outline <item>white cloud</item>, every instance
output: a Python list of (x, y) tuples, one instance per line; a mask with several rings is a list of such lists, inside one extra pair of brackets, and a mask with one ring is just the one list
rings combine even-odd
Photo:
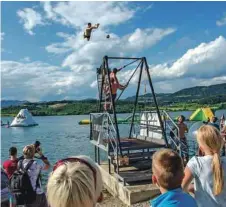
[[(202, 43), (196, 47), (187, 51), (183, 56), (173, 62), (154, 65), (149, 65), (150, 72), (154, 81), (157, 82), (179, 79), (188, 78), (207, 79), (218, 78), (216, 77), (226, 76), (226, 60), (224, 57), (226, 53), (226, 40), (223, 36), (219, 36), (218, 38), (213, 41), (206, 43)], [(133, 70), (127, 70), (120, 73), (121, 78), (126, 77), (124, 81), (132, 74)], [(136, 83), (138, 79), (138, 72), (131, 82)], [(217, 80), (222, 80), (220, 79), (214, 79)]]
[(44, 24), (43, 19), (41, 15), (42, 14), (40, 14), (34, 10), (30, 8), (24, 8), (23, 10), (19, 10), (17, 13), (17, 14), (20, 18), (21, 22), (25, 25), (23, 25), (25, 30), (31, 35), (32, 35), (36, 34), (31, 30), (37, 25), (44, 25), (45, 23)]
[(81, 71), (82, 70), (92, 70), (94, 66), (96, 67), (100, 62), (100, 58), (106, 55), (111, 56), (117, 56), (125, 54), (129, 55), (133, 55), (138, 53), (144, 49), (152, 47), (168, 35), (172, 34), (176, 30), (172, 28), (161, 29), (161, 28), (144, 29), (144, 30), (137, 28), (135, 31), (122, 37), (120, 37), (113, 33), (110, 33), (110, 39), (106, 39), (106, 32), (101, 29), (95, 31), (92, 36), (92, 41), (87, 42), (86, 40), (82, 39), (82, 31), (76, 35), (68, 35), (63, 33), (57, 34), (64, 38), (64, 42), (58, 43), (54, 43), (46, 47), (46, 51), (57, 54), (71, 52), (65, 59), (62, 64), (63, 67), (69, 67), (73, 70)]
[(74, 27), (82, 28), (89, 22), (99, 23), (103, 26), (116, 25), (128, 20), (134, 16), (135, 10), (129, 9), (126, 2), (74, 2), (70, 2), (61, 2), (53, 4), (49, 2), (44, 2), (43, 6), (46, 13), (46, 17), (51, 19), (54, 21), (60, 22), (63, 24)]
[(63, 100), (66, 96), (72, 99), (78, 99), (85, 94), (87, 94), (87, 97), (92, 97), (92, 91), (86, 92), (87, 88), (89, 89), (89, 84), (95, 77), (95, 73), (89, 72), (89, 74), (85, 72), (81, 73), (78, 73), (70, 71), (63, 71), (60, 67), (47, 64), (42, 62), (38, 62), (24, 63), (12, 61), (1, 61), (2, 91), (2, 98), (7, 99), (11, 98), (15, 99), (24, 100), (36, 101), (43, 100)]
[(170, 79), (182, 77), (197, 77), (208, 78), (223, 75), (221, 74), (226, 74), (226, 60), (224, 57), (226, 53), (226, 41), (224, 37), (220, 36), (216, 39), (208, 43), (203, 43), (193, 49), (188, 50), (185, 54), (171, 65), (165, 64), (156, 65), (151, 67), (152, 72), (156, 79)]
[[(199, 45), (193, 49), (189, 49), (183, 56), (172, 63), (166, 63), (154, 65), (149, 65), (149, 69), (156, 88), (161, 91), (173, 91), (178, 90), (181, 88), (193, 86), (198, 85), (208, 85), (221, 83), (225, 82), (226, 74), (226, 60), (224, 57), (226, 53), (226, 39), (220, 35), (217, 39), (208, 43), (203, 43)], [(128, 70), (120, 72), (119, 76), (122, 82), (125, 83), (131, 75), (134, 70)], [(138, 73), (136, 73), (134, 77), (131, 81), (132, 84), (137, 84), (138, 78)], [(148, 78), (142, 78), (143, 82)]]
[(26, 62), (30, 62), (31, 61), (30, 57), (27, 56), (22, 59), (21, 60), (21, 61)]
[[(4, 66), (2, 75), (3, 79), (3, 92), (4, 97), (10, 97), (14, 96), (19, 99), (55, 100), (64, 98), (73, 99), (92, 97), (97, 86), (95, 70), (100, 66), (103, 56), (139, 56), (145, 49), (149, 49), (158, 43), (164, 38), (176, 31), (176, 28), (136, 28), (128, 34), (120, 36), (112, 32), (110, 28), (120, 24), (125, 24), (136, 15), (137, 9), (132, 8), (124, 2), (42, 2), (44, 12), (42, 16), (32, 9), (25, 8), (17, 13), (24, 22), (25, 29), (31, 34), (33, 34), (32, 30), (37, 25), (42, 25), (50, 22), (59, 23), (70, 27), (75, 28), (75, 34), (70, 34), (59, 32), (55, 35), (63, 39), (46, 46), (46, 50), (50, 53), (64, 55), (65, 57), (61, 65), (63, 67), (50, 65), (40, 62), (35, 62), (25, 63), (9, 61), (3, 61), (2, 66)], [(171, 63), (166, 63), (154, 65), (150, 65), (150, 71), (154, 82), (154, 86), (157, 92), (170, 92), (178, 90), (185, 87), (211, 83), (212, 84), (224, 82), (225, 78), (226, 59), (224, 57), (226, 53), (226, 39), (221, 36), (214, 41), (207, 43), (203, 43), (192, 49), (190, 49), (181, 57)], [(86, 24), (91, 21), (93, 23), (100, 23), (99, 29), (93, 31), (91, 41), (83, 40), (83, 31)], [(133, 72), (132, 67), (119, 72), (118, 77), (122, 83), (126, 83)], [(188, 39), (183, 38), (177, 43), (184, 47), (189, 47)], [(132, 88), (137, 81), (139, 76), (135, 75), (132, 81)], [(118, 67), (124, 65), (124, 62), (119, 62), (114, 66)], [(110, 34), (110, 39), (106, 39), (106, 34)], [(24, 94), (25, 98), (20, 98), (21, 95)]]
[(4, 36), (5, 34), (6, 33), (2, 32), (1, 31), (0, 36), (1, 41), (4, 40)]
[[(129, 50), (133, 49), (134, 50), (140, 50), (151, 47), (163, 39), (164, 37), (173, 33), (176, 31), (174, 28), (160, 29), (162, 28), (156, 28), (150, 29), (152, 28), (144, 29), (144, 30), (137, 28), (134, 33), (133, 33), (127, 37), (126, 36), (126, 41), (125, 41), (127, 49)], [(127, 39), (128, 37), (128, 41)]]
[(1, 48), (0, 53), (5, 52), (4, 48), (2, 46), (2, 42), (4, 39), (5, 34), (6, 33), (2, 32), (0, 34), (1, 43), (0, 41)]
[(56, 15), (52, 9), (52, 6), (50, 1), (46, 2), (42, 2), (43, 4), (43, 8), (46, 13), (47, 18), (54, 19), (55, 20), (56, 19)]
[[(77, 69), (73, 71), (65, 70), (58, 66), (51, 65), (41, 62), (35, 62), (25, 63), (10, 61), (2, 61), (1, 65), (2, 71), (2, 98), (7, 99), (11, 98), (15, 99), (35, 101), (44, 100), (80, 99), (89, 97), (96, 98), (97, 86), (95, 68), (88, 62), (86, 66), (84, 62), (81, 66), (77, 61)], [(189, 50), (181, 57), (172, 63), (167, 63), (155, 65), (150, 65), (150, 71), (154, 87), (156, 92), (173, 92), (185, 88), (201, 85), (207, 85), (225, 83), (226, 79), (226, 73), (225, 69), (226, 65), (226, 61), (223, 54), (226, 54), (226, 41), (224, 37), (221, 36), (211, 42), (203, 43), (194, 48)], [(132, 74), (134, 70), (125, 68), (117, 74), (121, 83), (126, 83)], [(136, 73), (123, 97), (130, 96), (135, 94), (135, 84), (137, 84), (138, 77), (138, 73)], [(144, 81), (141, 87), (141, 94), (144, 89)], [(147, 86), (147, 92), (151, 91)], [(101, 61), (99, 57), (97, 62)]]
[(218, 26), (222, 26), (226, 25), (226, 12), (223, 17), (219, 20), (216, 21), (216, 25)]
[(146, 12), (153, 8), (153, 4), (152, 4), (148, 5), (148, 6), (144, 8), (143, 12)]

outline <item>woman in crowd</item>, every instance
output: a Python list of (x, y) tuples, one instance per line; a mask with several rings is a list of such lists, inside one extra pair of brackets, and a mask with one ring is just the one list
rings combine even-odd
[(89, 157), (85, 156), (78, 156), (76, 157), (72, 157), (58, 161), (55, 165), (47, 183), (47, 196), (48, 202), (51, 207), (92, 207), (96, 205), (96, 203), (102, 201), (102, 179), (100, 171), (98, 167)]

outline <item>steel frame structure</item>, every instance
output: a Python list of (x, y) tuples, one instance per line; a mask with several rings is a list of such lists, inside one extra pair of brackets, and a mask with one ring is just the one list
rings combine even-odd
[[(161, 118), (160, 112), (155, 94), (154, 89), (152, 82), (150, 73), (146, 58), (144, 57), (139, 58), (129, 57), (112, 57), (104, 56), (103, 59), (102, 63), (100, 67), (100, 71), (103, 75), (102, 77), (101, 88), (99, 88), (99, 107), (98, 112), (102, 112), (102, 106), (103, 88), (105, 83), (105, 74), (106, 76), (107, 74), (107, 81), (109, 85), (110, 89), (110, 101), (112, 106), (113, 114), (114, 121), (116, 130), (117, 138), (119, 145), (119, 151), (120, 155), (122, 155), (120, 143), (120, 135), (117, 120), (117, 115), (115, 103), (113, 100), (111, 91), (112, 91), (111, 85), (110, 82), (110, 74), (109, 61), (112, 60), (135, 60), (139, 61), (137, 68), (134, 71), (128, 82), (128, 84), (138, 69), (140, 70), (139, 72), (139, 76), (136, 93), (134, 104), (133, 115), (132, 113), (132, 118), (129, 135), (129, 138), (131, 138), (132, 132), (134, 125), (134, 120), (137, 107), (140, 88), (142, 75), (142, 74), (145, 69), (147, 76), (148, 80), (148, 84), (150, 87), (152, 94), (156, 111), (158, 115), (158, 119), (160, 120), (160, 124), (163, 134), (162, 134), (167, 146), (168, 146), (168, 143), (165, 131), (163, 122)], [(122, 91), (117, 100), (119, 99), (124, 91)]]

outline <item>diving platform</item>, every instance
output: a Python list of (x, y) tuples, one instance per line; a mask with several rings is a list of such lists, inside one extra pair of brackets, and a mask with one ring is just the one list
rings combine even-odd
[[(148, 201), (154, 198), (158, 195), (160, 194), (159, 188), (155, 185), (151, 183), (151, 173), (148, 173), (144, 175), (141, 171), (137, 171), (132, 168), (131, 168), (129, 172), (127, 170), (125, 171), (120, 172), (120, 176), (125, 178), (126, 179), (130, 179), (130, 183), (133, 183), (133, 185), (124, 185), (123, 182), (119, 182), (119, 179), (117, 173), (109, 174), (108, 171), (108, 163), (106, 162), (102, 162), (99, 166), (102, 176), (105, 188), (114, 196), (119, 198), (122, 202), (129, 206), (136, 203)], [(139, 183), (132, 181), (136, 177), (140, 177), (140, 179)], [(111, 166), (112, 168), (113, 170), (113, 166)]]
[[(157, 151), (163, 148), (171, 148), (177, 150), (181, 155), (182, 151), (182, 144), (178, 138), (179, 128), (165, 111), (160, 111), (158, 105), (151, 79), (149, 68), (145, 57), (139, 58), (133, 58), (109, 57), (105, 56), (101, 65), (97, 70), (97, 79), (99, 94), (99, 108), (97, 113), (90, 113), (90, 142), (94, 145), (95, 161), (99, 165), (104, 183), (108, 191), (115, 196), (118, 196), (125, 204), (130, 205), (135, 203), (149, 200), (159, 193), (158, 187), (152, 184), (152, 155)], [(126, 89), (132, 79), (137, 74), (138, 79), (135, 98), (131, 116), (128, 121), (123, 127), (127, 124), (129, 128), (123, 128), (129, 130), (127, 135), (121, 136), (119, 129), (118, 115), (116, 109), (117, 101)], [(128, 79), (126, 86), (117, 97), (117, 99), (113, 99), (112, 88), (112, 76), (117, 79), (116, 74), (112, 74), (108, 64), (112, 65), (111, 60), (121, 60), (134, 60), (119, 69), (115, 70), (120, 71), (126, 67), (138, 63), (137, 67), (133, 67), (131, 75)], [(147, 81), (152, 97), (152, 110), (141, 110), (138, 106), (140, 94), (140, 87), (143, 80)], [(106, 157), (106, 161), (101, 163), (100, 150), (104, 150)], [(176, 128), (173, 138), (167, 135)]]

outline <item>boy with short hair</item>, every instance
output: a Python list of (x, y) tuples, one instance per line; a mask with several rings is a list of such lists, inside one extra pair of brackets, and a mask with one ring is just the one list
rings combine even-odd
[(158, 151), (153, 155), (152, 162), (152, 169), (153, 173), (152, 178), (152, 182), (157, 185), (160, 189), (161, 195), (151, 201), (151, 207), (197, 207), (196, 201), (188, 194), (183, 191), (181, 187), (182, 182), (184, 175), (184, 168), (182, 160), (178, 153), (170, 149), (163, 149)]

